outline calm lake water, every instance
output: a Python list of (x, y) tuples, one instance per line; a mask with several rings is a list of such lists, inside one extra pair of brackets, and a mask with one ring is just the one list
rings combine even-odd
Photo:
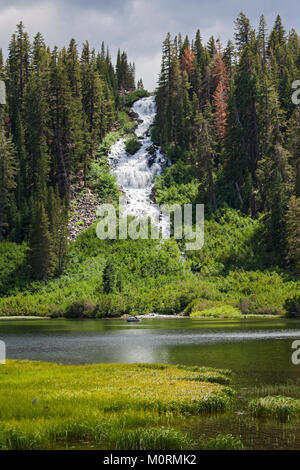
[(249, 389), (265, 384), (280, 384), (289, 381), (295, 382), (300, 379), (300, 366), (293, 365), (291, 359), (293, 341), (300, 340), (300, 320), (211, 320), (207, 321), (186, 319), (144, 319), (140, 324), (129, 324), (123, 319), (74, 321), (60, 320), (22, 321), (0, 321), (0, 339), (6, 342), (8, 358), (39, 360), (62, 363), (83, 364), (105, 362), (154, 362), (230, 368), (235, 374), (235, 386), (240, 394), (235, 409), (227, 413), (214, 416), (192, 418), (188, 424), (189, 429), (196, 435), (214, 435), (219, 432), (228, 432), (241, 437), (248, 448), (274, 449), (279, 448), (300, 449), (300, 421), (281, 423), (271, 420), (259, 420), (246, 415)]

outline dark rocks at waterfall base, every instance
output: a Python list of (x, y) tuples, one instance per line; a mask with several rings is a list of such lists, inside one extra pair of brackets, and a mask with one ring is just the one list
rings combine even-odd
[(128, 113), (129, 117), (131, 117), (131, 118), (136, 120), (140, 118), (139, 117), (138, 113), (137, 113), (132, 110), (131, 109)]

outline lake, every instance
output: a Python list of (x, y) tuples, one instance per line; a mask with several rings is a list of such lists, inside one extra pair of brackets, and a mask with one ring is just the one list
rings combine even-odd
[(173, 318), (175, 319), (145, 319), (139, 324), (130, 324), (122, 319), (96, 320), (70, 320), (0, 321), (0, 340), (5, 340), (8, 358), (50, 361), (68, 364), (84, 364), (106, 362), (149, 362), (207, 366), (232, 369), (235, 374), (234, 380), (239, 396), (235, 408), (225, 414), (192, 418), (188, 422), (189, 429), (196, 435), (214, 435), (219, 432), (229, 432), (242, 438), (247, 447), (267, 449), (300, 449), (300, 420), (289, 423), (282, 423), (271, 420), (258, 420), (247, 415), (247, 404), (249, 396), (249, 389), (266, 384), (277, 384), (300, 380), (300, 366), (293, 365), (291, 359), (293, 341), (300, 340), (300, 320), (279, 319), (275, 320), (198, 320)]

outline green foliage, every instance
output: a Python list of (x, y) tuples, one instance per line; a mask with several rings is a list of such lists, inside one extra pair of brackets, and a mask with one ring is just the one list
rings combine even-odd
[(141, 143), (136, 137), (131, 137), (127, 139), (125, 149), (126, 147), (126, 151), (130, 154), (133, 155), (140, 149), (142, 144)]
[(242, 313), (238, 309), (233, 307), (229, 305), (224, 305), (217, 307), (213, 307), (199, 311), (193, 311), (190, 315), (191, 318), (212, 317), (213, 318), (237, 318), (242, 316)]
[(290, 265), (293, 269), (296, 274), (300, 275), (300, 198), (292, 197), (289, 202), (288, 207), (286, 218), (286, 227), (287, 235), (286, 239), (287, 245), (287, 258)]
[(53, 274), (55, 262), (54, 257), (54, 245), (49, 228), (49, 218), (42, 203), (38, 203), (35, 208), (33, 218), (29, 242), (30, 250), (28, 256), (28, 261), (32, 271), (33, 277), (38, 280), (45, 281)]
[(187, 259), (191, 261), (193, 270), (206, 274), (212, 275), (225, 274), (231, 269), (265, 269), (268, 265), (268, 259), (263, 240), (264, 228), (261, 221), (241, 216), (238, 212), (231, 209), (219, 210), (216, 215), (205, 221), (204, 247), (200, 250), (186, 252)]
[(155, 187), (156, 200), (158, 204), (181, 204), (179, 205), (196, 203), (198, 198), (199, 190), (199, 182), (196, 177), (195, 171), (188, 165), (179, 160), (171, 166), (166, 168), (163, 174), (157, 177), (156, 176)]
[(15, 206), (14, 195), (14, 190), (16, 186), (15, 177), (17, 170), (17, 164), (15, 156), (15, 151), (13, 146), (11, 140), (6, 138), (4, 130), (2, 128), (2, 124), (0, 121), (0, 179), (1, 183), (0, 200), (0, 240), (9, 233), (9, 228), (13, 220)]
[[(156, 195), (159, 202), (175, 203), (200, 202), (205, 204), (207, 214), (229, 205), (255, 220), (259, 219), (264, 231), (262, 242), (267, 259), (259, 253), (255, 259), (249, 258), (251, 266), (245, 269), (264, 269), (266, 261), (283, 267), (286, 255), (289, 266), (298, 275), (299, 230), (297, 202), (295, 198), (299, 197), (299, 115), (291, 99), (291, 84), (297, 79), (300, 50), (298, 36), (294, 30), (286, 35), (279, 15), (269, 36), (264, 15), (260, 20), (259, 30), (255, 30), (244, 13), (240, 13), (235, 22), (235, 48), (231, 40), (224, 51), (212, 35), (205, 45), (198, 30), (193, 40), (186, 36), (183, 42), (180, 35), (173, 38), (169, 32), (162, 45), (161, 71), (156, 92), (157, 113), (152, 134), (154, 142), (161, 145), (169, 160), (176, 165), (179, 160), (189, 168), (199, 188), (183, 187), (193, 181), (169, 181), (169, 168), (156, 184)], [(216, 273), (223, 268), (218, 264), (210, 267), (211, 271)]]
[(278, 418), (282, 420), (288, 420), (293, 417), (300, 415), (300, 400), (294, 398), (282, 396), (265, 396), (267, 397), (258, 398), (250, 401), (249, 405), (249, 409), (251, 413), (258, 417), (269, 417)]
[(134, 103), (136, 101), (141, 98), (150, 96), (150, 93), (146, 90), (135, 90), (134, 92), (126, 94), (125, 97), (125, 104), (127, 107), (131, 107)]
[(228, 299), (228, 301), (241, 310), (243, 314), (254, 314), (277, 315), (281, 315), (285, 313), (284, 305), (287, 298), (296, 294), (299, 288), (299, 283), (288, 279), (285, 275), (275, 272), (264, 272), (254, 271), (246, 272), (232, 271), (225, 277), (217, 277), (216, 282), (217, 286), (224, 298)]
[(20, 244), (9, 242), (0, 242), (0, 295), (11, 295), (16, 289), (24, 287), (28, 283), (29, 273), (29, 268), (26, 264), (28, 247), (26, 243)]
[(291, 317), (295, 317), (300, 315), (300, 295), (298, 294), (290, 298), (287, 298), (284, 305), (287, 315)]
[[(197, 445), (185, 431), (187, 413), (197, 416), (201, 413), (213, 413), (226, 410), (231, 406), (235, 393), (232, 389), (213, 381), (205, 381), (194, 380), (199, 373), (183, 366), (175, 366), (155, 364), (104, 364), (84, 366), (70, 366), (38, 362), (22, 361), (8, 361), (0, 371), (1, 383), (0, 416), (1, 420), (0, 449), (44, 449), (88, 439), (107, 449), (184, 449), (193, 448)], [(213, 370), (202, 368), (202, 373), (208, 372), (212, 377)], [(174, 423), (183, 430), (173, 428)], [(120, 381), (127, 385), (120, 388)]]
[(132, 119), (131, 119), (126, 111), (119, 111), (118, 114), (118, 122), (120, 126), (121, 132), (124, 132), (125, 134), (131, 132), (136, 126), (136, 122)]
[(112, 203), (118, 201), (120, 193), (115, 176), (110, 172), (109, 166), (107, 162), (105, 157), (103, 157), (94, 161), (91, 165), (88, 177), (90, 186), (94, 191), (101, 199), (102, 203)]
[(200, 443), (200, 448), (204, 450), (244, 450), (244, 446), (240, 438), (234, 437), (233, 435), (229, 434), (218, 434), (215, 438), (211, 438), (206, 441), (205, 440), (201, 442)]
[(103, 274), (103, 291), (107, 294), (112, 293), (114, 290), (116, 286), (117, 279), (116, 278), (116, 274), (114, 266), (114, 265), (108, 258), (108, 260), (104, 269)]
[(97, 156), (101, 159), (104, 157), (108, 157), (107, 156), (111, 147), (119, 138), (121, 134), (121, 132), (111, 132), (106, 134), (98, 148), (98, 152)]

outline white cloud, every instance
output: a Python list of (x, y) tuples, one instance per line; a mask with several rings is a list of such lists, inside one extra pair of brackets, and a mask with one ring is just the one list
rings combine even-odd
[(284, 23), (287, 29), (300, 27), (298, 0), (291, 0), (285, 5), (279, 0), (265, 0), (262, 8), (260, 0), (246, 0), (242, 3), (235, 0), (183, 0), (69, 0), (1, 0), (0, 9), (0, 47), (6, 50), (11, 35), (15, 30), (16, 24), (22, 19), (31, 37), (38, 31), (42, 33), (47, 43), (52, 47), (66, 45), (73, 36), (76, 40), (79, 46), (87, 39), (92, 47), (99, 48), (103, 39), (109, 47), (114, 58), (119, 47), (128, 53), (129, 61), (136, 61), (137, 77), (142, 76), (145, 86), (151, 89), (155, 87), (160, 67), (161, 44), (169, 30), (173, 35), (180, 31), (194, 38), (196, 30), (200, 28), (203, 40), (207, 41), (211, 35), (220, 36), (224, 46), (233, 33), (233, 22), (241, 8), (256, 27), (260, 15), (264, 10), (270, 29), (278, 11), (282, 13)]

